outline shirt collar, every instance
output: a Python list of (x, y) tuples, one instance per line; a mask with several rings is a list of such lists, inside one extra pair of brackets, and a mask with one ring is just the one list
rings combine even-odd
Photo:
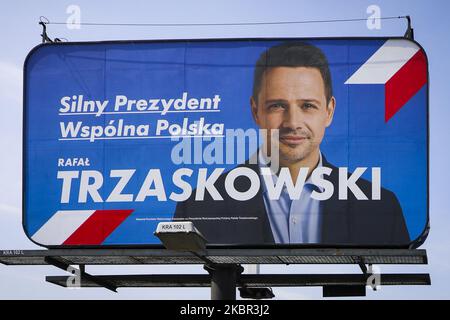
[[(261, 147), (258, 151), (258, 164), (260, 171), (260, 176), (261, 174), (261, 168), (270, 166), (270, 162), (265, 156), (262, 151)], [(306, 181), (304, 186), (309, 185), (310, 185), (314, 188), (318, 189), (321, 192), (325, 191), (323, 187), (313, 183), (311, 178), (312, 176), (311, 174)], [(320, 150), (319, 151), (319, 160), (318, 164), (315, 169), (319, 168), (324, 166), (323, 165), (322, 154)], [(272, 179), (275, 185), (277, 183), (278, 175), (271, 170), (272, 174)], [(262, 183), (263, 187), (263, 192), (267, 192), (266, 186), (265, 183)], [(285, 191), (286, 187), (285, 185), (283, 188), (283, 192)], [(323, 175), (321, 175), (322, 177), (323, 179)]]

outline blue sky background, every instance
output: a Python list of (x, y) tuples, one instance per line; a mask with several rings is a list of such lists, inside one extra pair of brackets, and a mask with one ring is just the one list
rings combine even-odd
[[(0, 58), (0, 148), (3, 152), (0, 156), (0, 249), (41, 249), (29, 241), (22, 231), (21, 214), (22, 66), (27, 53), (40, 42), (41, 27), (36, 24), (41, 14), (55, 22), (65, 22), (69, 16), (66, 12), (69, 5), (77, 5), (81, 8), (81, 22), (164, 23), (207, 23), (260, 22), (362, 18), (367, 17), (366, 9), (370, 4), (379, 6), (383, 17), (390, 16), (411, 15), (416, 39), (426, 50), (429, 60), (430, 82), (430, 207), (431, 233), (423, 248), (428, 250), (429, 266), (379, 266), (382, 272), (390, 273), (401, 272), (431, 273), (431, 287), (383, 287), (377, 292), (368, 291), (367, 299), (450, 299), (450, 246), (447, 184), (450, 179), (447, 162), (450, 151), (450, 145), (446, 140), (450, 135), (449, 117), (450, 109), (446, 104), (450, 97), (449, 82), (447, 77), (450, 72), (450, 43), (448, 39), (450, 2), (444, 0), (426, 1), (304, 1), (138, 1), (45, 1), (33, 2), (19, 1), (2, 3), (0, 16), (4, 26), (0, 31), (3, 42)], [(137, 39), (229, 38), (264, 37), (396, 36), (404, 34), (406, 22), (402, 20), (382, 20), (381, 30), (369, 30), (364, 22), (283, 25), (180, 27), (97, 27), (83, 26), (78, 30), (70, 30), (63, 26), (50, 25), (48, 29), (50, 37), (63, 37), (73, 41)], [(119, 294), (114, 294), (104, 289), (90, 289), (68, 290), (46, 283), (45, 275), (62, 275), (62, 271), (52, 267), (9, 267), (0, 265), (0, 299), (7, 299), (182, 299), (210, 299), (210, 289), (175, 288), (171, 289), (119, 289)], [(149, 266), (117, 267), (88, 267), (87, 271), (95, 274), (138, 273), (205, 273), (201, 266)], [(261, 267), (261, 273), (335, 273), (360, 272), (358, 266), (294, 266), (271, 265)], [(321, 299), (321, 288), (273, 288), (277, 299)]]

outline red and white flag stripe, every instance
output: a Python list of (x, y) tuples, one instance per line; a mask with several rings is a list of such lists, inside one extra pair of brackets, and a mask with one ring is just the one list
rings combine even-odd
[(427, 82), (427, 63), (425, 54), (418, 45), (411, 41), (398, 39), (387, 40), (344, 84), (385, 84), (385, 120), (386, 122), (394, 116)]
[(68, 210), (66, 211), (58, 211), (31, 237), (34, 241), (40, 244), (49, 246), (54, 245), (100, 245), (134, 210)]
[(414, 43), (408, 40), (387, 40), (344, 84), (384, 84), (404, 65), (419, 51), (419, 47)]

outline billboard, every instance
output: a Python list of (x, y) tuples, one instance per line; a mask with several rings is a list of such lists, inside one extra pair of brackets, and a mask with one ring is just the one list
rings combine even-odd
[(331, 39), (269, 39), (193, 40), (56, 43), (40, 45), (31, 51), (26, 60), (24, 70), (23, 201), (23, 225), (27, 236), (36, 243), (47, 247), (98, 246), (162, 246), (154, 232), (159, 222), (191, 220), (211, 246), (222, 247), (418, 247), (428, 234), (428, 71), (426, 53), (416, 42), (401, 38), (335, 38)]

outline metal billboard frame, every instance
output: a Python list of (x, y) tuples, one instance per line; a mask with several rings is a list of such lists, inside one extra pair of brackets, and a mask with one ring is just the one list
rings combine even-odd
[[(272, 297), (260, 295), (268, 287), (323, 287), (323, 297), (352, 296), (366, 296), (366, 286), (370, 286), (377, 275), (379, 281), (377, 285), (431, 285), (430, 274), (422, 273), (376, 274), (371, 271), (372, 264), (401, 265), (427, 265), (428, 261), (426, 250), (418, 249), (227, 249), (208, 249), (203, 253), (173, 251), (165, 249), (51, 249), (47, 250), (3, 250), (0, 254), (0, 263), (11, 266), (26, 265), (51, 265), (70, 273), (70, 275), (58, 276), (47, 276), (45, 281), (64, 287), (73, 287), (71, 283), (77, 276), (78, 282), (77, 286), (85, 288), (102, 287), (116, 292), (118, 288), (186, 287), (211, 287), (211, 300), (235, 300), (237, 287), (241, 292), (241, 296), (257, 299)], [(93, 275), (86, 272), (86, 266), (91, 265), (203, 265), (208, 274), (154, 274), (132, 275)], [(333, 264), (358, 265), (363, 273), (347, 274), (242, 274), (243, 269), (241, 264), (289, 265), (316, 264), (328, 265)], [(78, 265), (78, 269), (71, 266)]]
[[(25, 106), (27, 103), (26, 95), (27, 87), (26, 75), (27, 71), (27, 62), (34, 52), (42, 47), (51, 46), (87, 45), (106, 44), (119, 44), (130, 43), (134, 44), (145, 43), (158, 43), (189, 42), (198, 43), (212, 41), (219, 41), (223, 42), (234, 41), (244, 41), (297, 40), (336, 40), (340, 39), (361, 40), (409, 40), (418, 46), (423, 52), (425, 56), (428, 70), (429, 62), (427, 54), (424, 48), (414, 38), (410, 19), (408, 19), (408, 26), (404, 36), (346, 37), (312, 37), (308, 38), (290, 37), (281, 37), (275, 38), (271, 37), (249, 38), (219, 38), (197, 39), (169, 39), (147, 40), (119, 40), (63, 42), (61, 41), (44, 41), (31, 49), (26, 58), (24, 63), (23, 78), (23, 117), (22, 121), (23, 125), (22, 132), (22, 195), (24, 195), (26, 183), (25, 166), (25, 162), (27, 155), (26, 126), (27, 114)], [(427, 103), (426, 118), (426, 157), (427, 161), (426, 180), (427, 184), (426, 201), (426, 219), (423, 230), (417, 238), (411, 239), (409, 243), (402, 244), (382, 245), (364, 245), (354, 244), (350, 245), (344, 244), (298, 244), (288, 245), (266, 244), (257, 245), (235, 244), (220, 244), (208, 245), (212, 248), (235, 249), (257, 249), (264, 248), (268, 249), (283, 248), (303, 248), (307, 249), (316, 248), (328, 248), (332, 247), (362, 249), (366, 248), (389, 249), (417, 249), (424, 243), (429, 233), (430, 228), (429, 171), (430, 156), (429, 147), (430, 136), (429, 115), (429, 106), (430, 78), (428, 71), (426, 85), (426, 99)], [(22, 196), (22, 227), (28, 239), (35, 244), (50, 249), (63, 248), (81, 248), (90, 249), (109, 248), (113, 249), (118, 248), (145, 248), (160, 249), (165, 247), (160, 244), (118, 245), (104, 245), (96, 246), (92, 245), (62, 246), (44, 245), (36, 242), (28, 235), (25, 225), (25, 197)]]

